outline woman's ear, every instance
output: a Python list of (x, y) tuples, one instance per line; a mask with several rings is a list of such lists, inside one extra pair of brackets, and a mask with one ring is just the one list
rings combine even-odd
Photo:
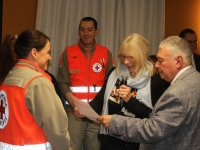
[(37, 58), (37, 49), (36, 48), (32, 48), (30, 52), (30, 53), (34, 60), (38, 59)]

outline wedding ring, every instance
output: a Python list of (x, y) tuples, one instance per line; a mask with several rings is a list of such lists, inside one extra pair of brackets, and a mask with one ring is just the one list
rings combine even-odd
[(123, 92), (120, 94), (123, 95)]

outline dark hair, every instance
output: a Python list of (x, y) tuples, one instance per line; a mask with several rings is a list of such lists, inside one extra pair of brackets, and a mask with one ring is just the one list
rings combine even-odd
[(179, 37), (184, 38), (187, 33), (194, 34), (196, 34), (194, 30), (187, 28), (183, 30), (182, 30), (179, 35)]
[(79, 29), (80, 29), (80, 25), (82, 21), (93, 21), (94, 27), (96, 31), (97, 29), (97, 22), (94, 18), (90, 17), (85, 17), (80, 21), (79, 25)]
[[(16, 59), (21, 58), (22, 58), (26, 59), (33, 47), (34, 48), (38, 50), (36, 51), (41, 51), (45, 46), (48, 41), (50, 41), (49, 37), (48, 37), (44, 34), (41, 32), (37, 30), (30, 30), (26, 29), (28, 30), (24, 30), (18, 37), (9, 35), (10, 36), (6, 36), (2, 44), (0, 52), (0, 85), (2, 84), (8, 73), (12, 68), (18, 60)], [(12, 45), (14, 42), (14, 49), (13, 51)]]
[(157, 59), (156, 55), (149, 55), (149, 59), (151, 62), (156, 63)]

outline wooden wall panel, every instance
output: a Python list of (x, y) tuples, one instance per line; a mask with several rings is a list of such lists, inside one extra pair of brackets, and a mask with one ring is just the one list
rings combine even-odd
[[(186, 28), (190, 28), (194, 30), (197, 34), (198, 38), (199, 41), (200, 39), (200, 0), (165, 0), (165, 37), (167, 37), (173, 35), (179, 35), (179, 34), (182, 30)], [(197, 53), (200, 54), (200, 44), (199, 42)]]
[(35, 27), (36, 10), (37, 6), (37, 0), (3, 0), (3, 8), (2, 27), (2, 38), (3, 38), (7, 35), (11, 34), (12, 35), (18, 34), (24, 30), (27, 29), (34, 29)]

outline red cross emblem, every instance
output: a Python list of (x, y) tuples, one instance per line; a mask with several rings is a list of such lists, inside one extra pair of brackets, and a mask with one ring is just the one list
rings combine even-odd
[(100, 67), (98, 65), (94, 68), (97, 70), (99, 70)]
[(8, 121), (8, 115), (9, 117), (8, 113), (9, 114), (8, 110), (8, 106), (7, 97), (5, 91), (0, 91), (0, 129), (2, 129), (7, 125)]
[(102, 68), (101, 64), (97, 63), (96, 62), (93, 66), (94, 73), (95, 72), (99, 72), (103, 69)]
[(0, 107), (0, 119), (3, 119), (3, 114), (5, 114), (5, 107), (3, 105), (3, 100), (1, 100)]

